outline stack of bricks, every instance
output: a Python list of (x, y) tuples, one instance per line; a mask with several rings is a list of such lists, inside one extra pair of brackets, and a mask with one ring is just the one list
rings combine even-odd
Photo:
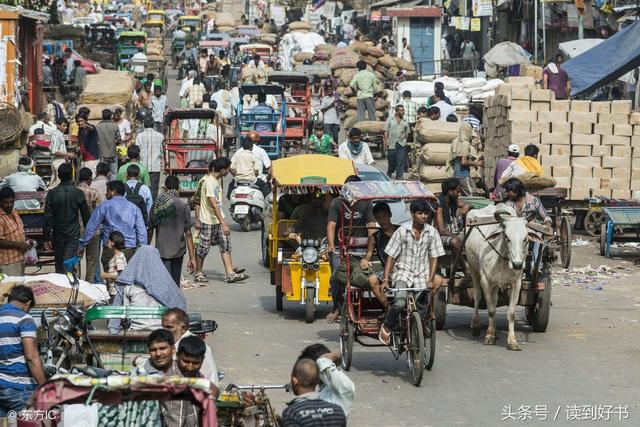
[(505, 157), (508, 144), (518, 144), (522, 156), (525, 145), (536, 144), (540, 151), (539, 157), (546, 174), (556, 179), (557, 186), (569, 189), (569, 199), (578, 200), (598, 195), (613, 198), (630, 199), (633, 190), (640, 190), (640, 124), (635, 125), (635, 120), (630, 121), (631, 101), (612, 101), (603, 102), (555, 100), (551, 91), (521, 87), (511, 87), (510, 93), (501, 93), (486, 100), (485, 107), (484, 132), (486, 148), (485, 153), (485, 178), (492, 183), (497, 159)]

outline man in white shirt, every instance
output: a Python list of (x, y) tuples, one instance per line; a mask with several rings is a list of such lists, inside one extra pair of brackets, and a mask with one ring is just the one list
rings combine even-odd
[(138, 48), (138, 52), (134, 54), (131, 58), (131, 61), (141, 65), (135, 65), (130, 69), (135, 73), (144, 73), (145, 71), (145, 65), (147, 62), (147, 57), (142, 48)]
[(154, 130), (154, 119), (147, 116), (144, 121), (145, 130), (137, 135), (136, 139), (136, 143), (140, 148), (140, 161), (147, 169), (149, 173), (151, 184), (151, 193), (154, 201), (157, 197), (163, 161), (163, 146), (164, 136), (160, 133)]
[[(171, 308), (162, 315), (162, 327), (174, 335), (176, 352), (177, 350), (181, 339), (193, 335), (189, 330), (189, 318), (187, 313), (181, 309), (177, 308)], [(208, 380), (217, 386), (219, 384), (217, 367), (212, 352), (211, 347), (206, 343), (206, 351), (200, 372), (204, 378)]]
[(331, 85), (327, 85), (325, 89), (325, 96), (321, 99), (320, 109), (323, 114), (324, 133), (331, 136), (336, 144), (339, 140), (340, 122), (340, 115), (337, 109), (337, 101), (333, 93), (333, 88)]
[(162, 94), (162, 86), (154, 86), (154, 95), (151, 99), (152, 110), (152, 114), (154, 125), (154, 129), (158, 132), (163, 132), (163, 125), (164, 113), (166, 109), (167, 105), (167, 99), (166, 95)]
[(252, 151), (253, 143), (249, 138), (245, 138), (242, 144), (242, 150), (238, 150), (231, 159), (231, 167), (230, 169), (237, 182), (246, 182), (254, 184), (260, 171), (262, 163)]
[(190, 70), (185, 78), (182, 80), (181, 87), (179, 91), (179, 97), (182, 98), (186, 97), (187, 92), (189, 88), (193, 85), (194, 80), (197, 75), (196, 71), (194, 70)]
[(362, 133), (360, 129), (355, 128), (351, 128), (349, 132), (349, 140), (339, 145), (338, 153), (338, 157), (352, 160), (354, 163), (359, 164), (373, 165), (375, 162), (370, 151), (370, 149), (367, 143), (361, 141)]
[(120, 107), (114, 107), (113, 112), (112, 119), (118, 126), (120, 132), (121, 142), (128, 146), (132, 138), (132, 131), (130, 123), (127, 119), (123, 117), (123, 109)]
[(35, 130), (39, 128), (43, 129), (45, 135), (50, 135), (56, 131), (56, 127), (51, 121), (47, 113), (46, 112), (42, 112), (37, 115), (37, 119), (36, 123), (29, 128), (28, 136), (33, 136)]
[(454, 116), (456, 111), (454, 106), (447, 103), (443, 100), (439, 98), (439, 101), (432, 105), (439, 108), (440, 112), (440, 116), (439, 121), (446, 122), (449, 115), (454, 114)]

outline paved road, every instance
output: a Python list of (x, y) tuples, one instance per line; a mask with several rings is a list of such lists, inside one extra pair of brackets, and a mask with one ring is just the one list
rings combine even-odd
[[(437, 333), (436, 361), (432, 371), (427, 372), (420, 388), (409, 384), (406, 356), (396, 361), (387, 348), (354, 346), (353, 366), (349, 374), (357, 386), (357, 397), (349, 418), (351, 426), (443, 426), (456, 425), (493, 426), (505, 424), (518, 425), (525, 421), (500, 421), (509, 414), (508, 404), (514, 417), (532, 418), (531, 423), (542, 425), (568, 425), (575, 416), (587, 417), (595, 405), (603, 417), (609, 417), (608, 425), (640, 425), (640, 370), (638, 363), (640, 336), (640, 294), (637, 288), (638, 268), (632, 266), (631, 257), (607, 261), (598, 255), (595, 244), (574, 248), (573, 266), (598, 265), (623, 266), (616, 277), (600, 279), (594, 284), (579, 283), (568, 276), (555, 282), (551, 320), (546, 333), (532, 333), (526, 324), (522, 310), (518, 311), (517, 336), (522, 352), (506, 351), (506, 312), (501, 308), (498, 315), (499, 339), (496, 346), (483, 346), (481, 339), (469, 336), (471, 309), (449, 307), (445, 330)], [(338, 328), (321, 320), (329, 311), (329, 307), (320, 307), (315, 324), (305, 324), (303, 308), (287, 301), (283, 312), (275, 312), (274, 291), (270, 285), (268, 271), (258, 264), (260, 253), (259, 230), (244, 233), (233, 223), (232, 228), (233, 255), (235, 264), (246, 268), (251, 279), (244, 283), (227, 284), (222, 281), (222, 264), (216, 247), (212, 249), (204, 268), (212, 280), (207, 286), (185, 291), (191, 309), (202, 312), (203, 317), (218, 320), (219, 330), (207, 341), (213, 347), (218, 366), (226, 373), (224, 383), (287, 383), (291, 367), (301, 349), (311, 343), (322, 342), (334, 349), (338, 348)], [(292, 396), (276, 391), (270, 394), (279, 409)], [(626, 413), (622, 407), (622, 421), (610, 406), (629, 405)], [(175, 105), (176, 84), (173, 78), (169, 93), (171, 102)], [(485, 329), (488, 320), (483, 312), (482, 322)]]

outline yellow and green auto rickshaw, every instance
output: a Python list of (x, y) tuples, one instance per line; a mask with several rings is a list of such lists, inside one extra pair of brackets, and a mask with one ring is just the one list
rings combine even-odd
[(133, 56), (137, 53), (141, 47), (146, 54), (146, 33), (139, 31), (125, 31), (119, 34), (117, 45), (117, 58), (119, 70), (129, 70), (129, 62)]
[[(291, 219), (295, 209), (320, 197), (325, 201), (327, 209), (332, 196), (337, 196), (346, 178), (357, 173), (352, 161), (325, 155), (309, 154), (275, 160), (272, 164), (272, 191), (270, 202), (266, 204), (262, 232), (262, 258), (264, 265), (270, 269), (271, 277), (271, 285), (275, 286), (276, 307), (279, 312), (283, 309), (283, 298), (305, 306), (305, 321), (311, 324), (314, 320), (315, 309), (318, 304), (331, 302), (330, 285), (331, 269), (326, 250), (326, 238), (308, 238), (304, 235), (296, 233), (303, 221), (312, 221), (309, 216), (299, 220)], [(326, 218), (322, 224), (318, 224), (318, 230), (326, 229)]]

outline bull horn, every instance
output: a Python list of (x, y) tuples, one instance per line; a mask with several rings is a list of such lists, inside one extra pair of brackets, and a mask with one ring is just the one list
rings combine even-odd
[(504, 222), (503, 221), (503, 216), (508, 215), (510, 215), (510, 213), (506, 211), (496, 211), (494, 214), (494, 218), (500, 223)]

